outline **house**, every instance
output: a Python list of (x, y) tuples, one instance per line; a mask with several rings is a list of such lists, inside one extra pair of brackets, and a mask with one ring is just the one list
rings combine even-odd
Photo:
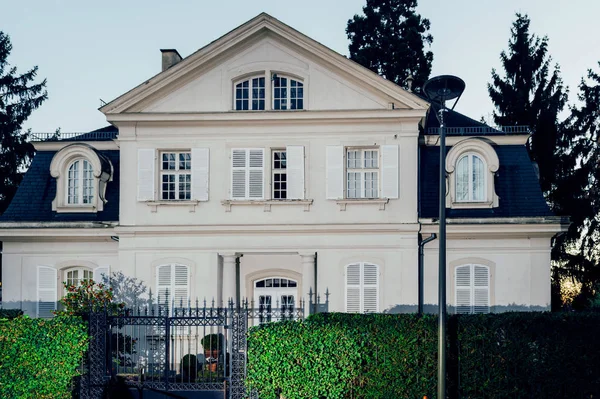
[[(311, 292), (329, 291), (329, 310), (351, 312), (416, 311), (419, 294), (419, 249), (421, 240), (437, 232), (439, 145), (436, 117), (425, 99), (384, 79), (268, 15), (261, 14), (182, 60), (177, 50), (162, 50), (162, 71), (101, 108), (110, 126), (96, 131), (35, 142), (36, 155), (12, 203), (0, 219), (3, 260), (4, 307), (20, 307), (33, 316), (49, 316), (63, 294), (62, 281), (73, 283), (119, 270), (144, 282), (155, 294), (181, 302), (205, 298), (222, 303), (229, 298), (248, 298), (261, 307), (294, 305)], [(523, 129), (506, 132), (493, 129), (454, 111), (448, 115), (448, 152), (445, 159), (448, 183), (447, 302), (456, 312), (484, 312), (517, 309), (547, 310), (550, 306), (550, 238), (566, 228), (565, 222), (549, 212), (525, 147), (529, 135)], [(424, 303), (437, 304), (437, 239), (424, 246)]]

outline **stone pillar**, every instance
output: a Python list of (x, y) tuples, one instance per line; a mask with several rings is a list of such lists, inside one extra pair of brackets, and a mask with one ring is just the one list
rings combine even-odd
[(300, 253), (302, 266), (302, 292), (298, 293), (305, 301), (304, 311), (307, 318), (310, 313), (310, 302), (309, 293), (312, 289), (313, 295), (312, 301), (314, 302), (316, 301), (315, 282), (316, 277), (315, 270), (315, 263), (314, 265), (315, 256), (314, 251), (310, 253)]
[(223, 260), (222, 288), (222, 297), (221, 299), (223, 306), (228, 306), (230, 298), (231, 299), (235, 300), (236, 294), (236, 253), (221, 253)]

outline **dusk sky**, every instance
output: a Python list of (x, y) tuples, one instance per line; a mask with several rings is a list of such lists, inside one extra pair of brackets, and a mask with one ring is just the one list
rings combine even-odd
[[(345, 33), (346, 23), (354, 14), (361, 13), (366, 0), (304, 0), (300, 2), (268, 0), (191, 1), (117, 0), (94, 1), (28, 0), (1, 0), (0, 29), (11, 37), (13, 50), (7, 62), (24, 72), (36, 64), (39, 68), (39, 77), (48, 79), (49, 98), (23, 126), (37, 132), (50, 132), (60, 127), (63, 132), (89, 131), (106, 125), (106, 120), (98, 110), (102, 100), (108, 102), (161, 71), (160, 48), (175, 48), (185, 57), (262, 12), (266, 12), (343, 55), (348, 55), (348, 40)], [(420, 0), (417, 12), (430, 19), (434, 58), (432, 76), (440, 74), (455, 74), (464, 79), (468, 86), (456, 109), (476, 119), (491, 114), (493, 107), (486, 91), (492, 67), (500, 69), (499, 54), (507, 45), (515, 12), (527, 13), (531, 19), (531, 31), (541, 36), (548, 35), (550, 52), (555, 62), (560, 64), (564, 81), (570, 89), (570, 103), (575, 102), (578, 83), (589, 67), (599, 71), (600, 51), (600, 0), (504, 0), (500, 1), (464, 0), (445, 1), (433, 0)]]

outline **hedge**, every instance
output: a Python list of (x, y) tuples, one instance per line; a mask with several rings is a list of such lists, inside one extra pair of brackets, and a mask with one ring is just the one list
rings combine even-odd
[[(375, 314), (367, 315), (335, 314), (318, 314), (304, 321), (265, 324), (251, 329), (248, 342), (248, 388), (259, 392), (261, 399), (275, 399), (280, 392), (285, 399), (324, 398), (331, 399), (358, 398), (436, 398), (437, 382), (437, 318), (433, 316)], [(519, 398), (523, 397), (564, 398), (593, 398), (600, 393), (600, 314), (504, 313), (503, 314), (450, 316), (448, 324), (447, 383), (449, 398)]]
[(31, 398), (71, 398), (71, 381), (77, 374), (77, 366), (81, 364), (82, 357), (87, 345), (87, 332), (81, 318), (61, 316), (50, 319), (32, 319), (24, 315), (11, 320), (0, 320), (0, 397), (20, 399)]
[(6, 309), (0, 308), (0, 320), (5, 319), (13, 319), (19, 316), (23, 315), (23, 311), (20, 309)]

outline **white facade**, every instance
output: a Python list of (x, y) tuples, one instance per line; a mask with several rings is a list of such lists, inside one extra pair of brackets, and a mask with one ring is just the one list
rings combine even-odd
[[(177, 283), (186, 298), (222, 302), (230, 298), (260, 300), (261, 293), (272, 293), (278, 300), (286, 295), (307, 299), (308, 291), (329, 292), (330, 311), (415, 311), (418, 298), (418, 235), (437, 232), (435, 221), (418, 218), (419, 124), (427, 114), (427, 102), (336, 54), (271, 17), (261, 15), (101, 108), (108, 121), (119, 129), (117, 141), (89, 143), (98, 150), (120, 150), (119, 223), (3, 223), (0, 238), (4, 243), (3, 301), (6, 307), (20, 306), (35, 316), (40, 293), (39, 265), (56, 269), (56, 300), (63, 294), (60, 285), (69, 269), (80, 265), (92, 270), (102, 267), (137, 277), (155, 292), (172, 283), (159, 281), (159, 266), (186, 265), (186, 283)], [(517, 308), (548, 309), (550, 305), (550, 239), (562, 226), (556, 221), (516, 218), (503, 220), (464, 220), (448, 225), (448, 304), (455, 306), (455, 267), (470, 264), (484, 265), (489, 269), (487, 294), (490, 309)], [(264, 78), (264, 110), (236, 110), (236, 85), (247, 78)], [(284, 77), (303, 83), (302, 110), (275, 110), (275, 79)], [(425, 304), (437, 303), (437, 240), (425, 248)], [(287, 151), (286, 199), (280, 199), (281, 191), (273, 156), (276, 151)], [(285, 279), (287, 287), (255, 287), (258, 282), (271, 278)], [(38, 151), (60, 151), (62, 143), (36, 143)], [(171, 154), (188, 159), (190, 164), (162, 165)], [(484, 207), (497, 206), (492, 177), (489, 200)], [(174, 177), (174, 200), (162, 183)], [(355, 154), (361, 156), (360, 167), (348, 160)], [(364, 170), (367, 156), (377, 160)], [(350, 193), (349, 185), (357, 183), (358, 191)], [(234, 157), (246, 157), (236, 167)], [(116, 189), (108, 181), (106, 191)], [(240, 256), (238, 275), (235, 259)]]

